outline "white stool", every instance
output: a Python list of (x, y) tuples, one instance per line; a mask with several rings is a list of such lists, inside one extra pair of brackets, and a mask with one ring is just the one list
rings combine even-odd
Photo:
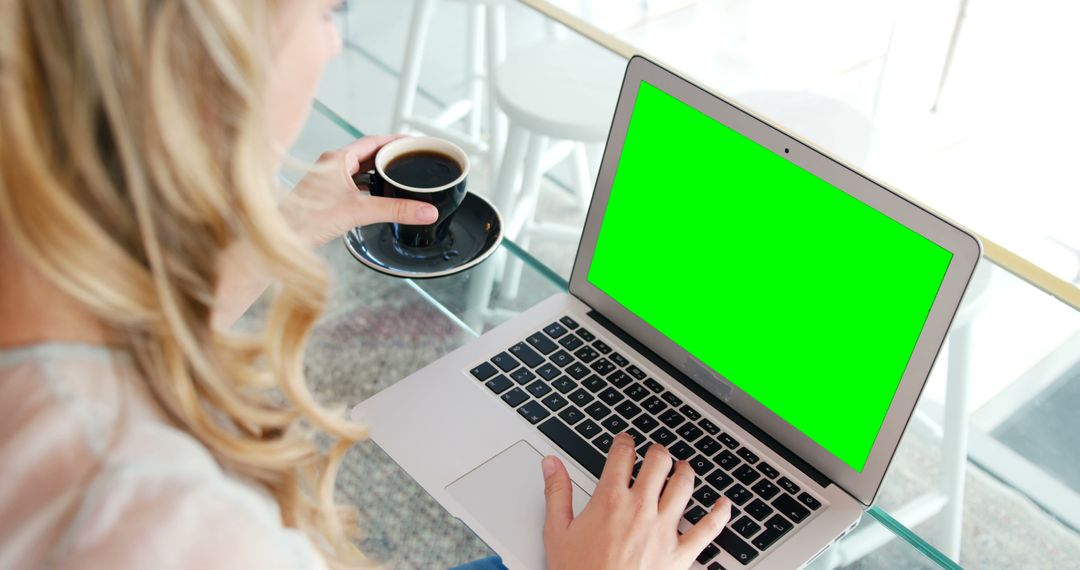
[[(597, 158), (590, 161), (586, 144), (594, 143), (594, 150), (606, 140), (626, 63), (595, 45), (576, 40), (547, 40), (513, 52), (498, 69), (495, 80), (495, 100), (508, 119), (509, 132), (495, 188), (496, 205), (504, 215), (506, 236), (527, 250), (533, 237), (539, 235), (576, 242), (582, 228), (563, 224), (537, 222), (536, 212), (539, 201), (541, 177), (554, 166), (572, 155), (579, 209), (585, 211), (591, 199)], [(515, 259), (506, 268), (500, 293), (503, 298), (516, 297), (520, 277), (520, 261)]]
[[(406, 43), (401, 76), (392, 123), (392, 132), (417, 131), (454, 141), (470, 154), (486, 156), (493, 170), (498, 165), (505, 125), (495, 105), (489, 103), (493, 100), (491, 75), (505, 55), (506, 0), (457, 0), (466, 4), (468, 9), (466, 75), (469, 88), (469, 98), (449, 104), (436, 118), (428, 119), (415, 116), (414, 110), (425, 46), (436, 7), (436, 0), (416, 0)], [(463, 119), (467, 120), (465, 133), (450, 127)], [(482, 118), (487, 113), (487, 129), (484, 133)]]

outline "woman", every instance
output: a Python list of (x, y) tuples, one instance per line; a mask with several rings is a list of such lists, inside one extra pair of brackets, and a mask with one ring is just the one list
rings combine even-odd
[[(311, 568), (368, 564), (354, 546), (353, 517), (332, 502), (333, 482), (342, 454), (364, 431), (317, 405), (303, 384), (302, 349), (325, 298), (326, 270), (311, 250), (357, 225), (380, 222), (431, 223), (436, 213), (426, 204), (378, 198), (357, 191), (350, 180), (391, 137), (369, 137), (322, 156), (310, 175), (279, 206), (274, 195), (276, 171), (306, 117), (320, 73), (341, 44), (330, 18), (337, 0), (14, 0), (0, 4), (0, 452), (4, 473), (0, 494), (0, 567), (175, 568)], [(551, 568), (686, 568), (729, 518), (726, 501), (683, 536), (675, 529), (692, 489), (692, 473), (682, 461), (664, 486), (672, 458), (654, 445), (632, 489), (633, 442), (625, 435), (616, 440), (594, 498), (580, 516), (573, 518), (568, 472), (554, 456), (542, 462), (549, 508), (545, 537)], [(265, 329), (253, 337), (224, 332), (270, 282), (277, 287)]]

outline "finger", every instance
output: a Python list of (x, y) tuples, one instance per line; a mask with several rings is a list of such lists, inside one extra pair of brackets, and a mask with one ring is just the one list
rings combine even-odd
[(730, 519), (731, 515), (731, 501), (726, 497), (721, 497), (713, 506), (710, 512), (703, 517), (680, 538), (680, 546), (691, 551), (693, 558), (697, 556), (706, 546), (718, 536)]
[(425, 225), (434, 223), (438, 218), (438, 211), (433, 205), (418, 201), (404, 199), (379, 197), (360, 195), (355, 206), (353, 220), (356, 225), (366, 225), (378, 223), (397, 223), (417, 225)]
[(553, 456), (547, 456), (542, 461), (541, 466), (545, 482), (546, 517), (544, 529), (545, 540), (566, 529), (573, 520), (572, 489), (572, 483), (563, 463), (557, 458)]
[(668, 481), (660, 498), (659, 511), (663, 514), (673, 517), (676, 521), (681, 517), (685, 510), (693, 491), (695, 480), (695, 473), (686, 461), (678, 461), (675, 465), (674, 473)]
[(654, 444), (649, 447), (633, 488), (635, 493), (639, 494), (642, 498), (647, 498), (650, 504), (656, 505), (667, 476), (671, 469), (672, 463), (671, 455), (663, 445)]
[(625, 433), (620, 433), (615, 438), (609, 450), (606, 462), (596, 489), (595, 494), (627, 489), (636, 456), (633, 437)]
[(393, 134), (391, 135), (380, 135), (366, 136), (356, 140), (341, 149), (345, 156), (345, 166), (349, 176), (361, 171), (371, 170), (374, 163), (374, 156), (380, 148), (388, 143), (406, 136), (402, 134)]

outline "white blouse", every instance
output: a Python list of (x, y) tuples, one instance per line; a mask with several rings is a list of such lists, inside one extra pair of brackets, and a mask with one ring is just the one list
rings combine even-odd
[(326, 568), (321, 556), (301, 532), (283, 527), (277, 505), (266, 492), (224, 472), (198, 440), (171, 425), (139, 379), (125, 354), (100, 347), (55, 343), (0, 351), (0, 569), (62, 568), (95, 569)]

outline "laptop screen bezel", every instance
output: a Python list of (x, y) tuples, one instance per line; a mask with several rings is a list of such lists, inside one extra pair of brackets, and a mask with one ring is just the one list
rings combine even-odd
[[(643, 57), (635, 56), (628, 64), (569, 284), (570, 292), (590, 306), (817, 469), (864, 505), (872, 504), (969, 281), (982, 252), (976, 236), (906, 198), (727, 101), (666, 70)], [(587, 277), (639, 87), (644, 80), (846, 192), (951, 252), (953, 257), (862, 472), (858, 472), (743, 391), (698, 360), (588, 281)], [(666, 268), (670, 271), (686, 271), (686, 279), (694, 279), (692, 268)]]

